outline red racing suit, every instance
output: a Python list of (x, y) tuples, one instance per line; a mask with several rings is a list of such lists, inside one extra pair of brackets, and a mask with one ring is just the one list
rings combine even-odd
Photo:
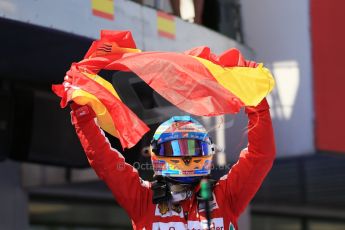
[[(93, 111), (87, 106), (72, 108), (72, 121), (90, 164), (102, 180), (108, 185), (116, 200), (126, 211), (132, 220), (133, 229), (157, 230), (162, 229), (172, 230), (185, 229), (194, 230), (207, 228), (205, 212), (198, 202), (195, 193), (190, 199), (182, 201), (178, 206), (168, 203), (152, 204), (152, 192), (149, 182), (142, 180), (139, 176), (137, 170), (125, 162), (124, 157), (116, 150), (111, 147), (103, 132), (97, 124)], [(231, 170), (216, 183), (213, 190), (213, 200), (210, 204), (211, 210), (211, 230), (238, 229), (237, 220), (257, 191), (265, 177), (271, 168), (275, 157), (275, 148), (273, 132), (268, 103), (264, 100), (256, 107), (247, 107), (246, 112), (249, 118), (248, 129), (248, 147), (241, 152), (238, 162), (232, 166)]]

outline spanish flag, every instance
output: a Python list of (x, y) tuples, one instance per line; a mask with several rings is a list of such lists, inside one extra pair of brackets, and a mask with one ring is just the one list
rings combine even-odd
[(175, 17), (166, 13), (158, 11), (157, 12), (157, 27), (159, 36), (165, 37), (171, 39), (175, 39), (176, 35), (176, 28)]
[(246, 60), (237, 49), (230, 49), (218, 56), (211, 52), (209, 47), (197, 47), (182, 53), (172, 52), (142, 52), (136, 48), (130, 32), (126, 31), (102, 31), (100, 40), (93, 43), (86, 55), (84, 60), (73, 64), (71, 68), (67, 73), (67, 79), (60, 85), (53, 85), (53, 91), (61, 98), (61, 107), (65, 107), (68, 101), (73, 101), (78, 104), (91, 106), (95, 112), (102, 128), (120, 139), (123, 148), (129, 148), (135, 145), (148, 130), (147, 126), (121, 101), (111, 84), (96, 74), (102, 69), (109, 70), (132, 71), (163, 97), (179, 108), (191, 114), (201, 116), (212, 116), (230, 113), (237, 113), (244, 106), (255, 106), (273, 90), (274, 80), (269, 70), (261, 64)]
[(91, 0), (92, 11), (93, 15), (107, 19), (112, 20), (114, 19), (114, 0)]

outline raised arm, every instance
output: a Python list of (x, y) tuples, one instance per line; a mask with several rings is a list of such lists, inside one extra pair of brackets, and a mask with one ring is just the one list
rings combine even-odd
[(248, 128), (248, 147), (241, 152), (238, 162), (232, 167), (228, 174), (219, 181), (220, 186), (224, 193), (228, 201), (229, 207), (236, 216), (239, 216), (242, 211), (244, 210), (255, 194), (261, 185), (265, 177), (271, 168), (275, 157), (275, 148), (273, 131), (271, 119), (269, 111), (269, 106), (265, 98), (257, 107), (248, 107), (245, 109), (249, 119)]
[(146, 207), (145, 204), (148, 204), (147, 199), (151, 199), (149, 183), (141, 180), (136, 169), (126, 163), (124, 158), (117, 150), (113, 149), (102, 131), (97, 124), (94, 112), (87, 106), (79, 106), (75, 104), (72, 104), (72, 110), (71, 114), (72, 118), (72, 122), (75, 127), (76, 132), (83, 147), (90, 164), (97, 174), (108, 186), (115, 197), (117, 202), (124, 208), (132, 219), (136, 221), (140, 218), (145, 211)]

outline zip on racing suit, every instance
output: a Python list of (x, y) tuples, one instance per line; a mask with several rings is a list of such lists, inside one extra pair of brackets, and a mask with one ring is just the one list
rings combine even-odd
[[(72, 121), (90, 164), (99, 176), (108, 186), (119, 205), (123, 207), (131, 218), (134, 229), (144, 229), (148, 230), (165, 229), (173, 230), (182, 229), (207, 229), (205, 209), (198, 203), (195, 192), (191, 198), (181, 201), (179, 205), (168, 204), (152, 204), (152, 192), (150, 183), (141, 179), (136, 169), (126, 163), (124, 157), (116, 150), (111, 147), (103, 132), (97, 124), (94, 112), (87, 106), (79, 106), (72, 103)], [(210, 204), (211, 210), (211, 229), (217, 230), (230, 229), (238, 229), (237, 220), (257, 191), (265, 177), (271, 168), (275, 157), (275, 148), (272, 124), (267, 102), (265, 98), (258, 106), (245, 108), (249, 118), (248, 129), (248, 147), (242, 151), (236, 164), (232, 166), (231, 170), (216, 183), (213, 189), (213, 200)]]

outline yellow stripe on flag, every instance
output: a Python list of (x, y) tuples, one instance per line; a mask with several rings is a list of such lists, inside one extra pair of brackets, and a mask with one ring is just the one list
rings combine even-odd
[(268, 69), (261, 64), (257, 68), (241, 67), (226, 67), (224, 68), (209, 61), (205, 59), (197, 57), (194, 57), (204, 65), (221, 85), (232, 93), (240, 99), (245, 105), (250, 106), (255, 106), (266, 96), (271, 92), (274, 87), (275, 83), (272, 75)]
[(114, 17), (114, 0), (91, 0), (92, 10), (93, 14), (96, 16), (102, 17), (104, 18), (111, 19), (111, 21)]
[(119, 96), (114, 88), (111, 83), (110, 83), (98, 75), (96, 74), (90, 74), (85, 72), (81, 73), (83, 74), (89, 78), (95, 81), (99, 84), (103, 86), (104, 87), (117, 98), (120, 100), (121, 100)]
[[(80, 105), (89, 105), (93, 110), (96, 114), (98, 123), (102, 129), (114, 136), (118, 138), (119, 136), (110, 114), (105, 107), (98, 98), (91, 94), (81, 89), (75, 89), (72, 94), (72, 100), (76, 103)], [(110, 83), (98, 75), (94, 74), (91, 74), (83, 72), (84, 75), (100, 84), (101, 85), (118, 99), (121, 100), (119, 96), (116, 91)]]
[(98, 123), (103, 130), (114, 136), (118, 138), (119, 136), (112, 119), (111, 116), (103, 104), (93, 95), (83, 90), (79, 89), (73, 91), (71, 99), (76, 103), (80, 105), (86, 105), (90, 106), (95, 113), (96, 114)]
[(157, 12), (157, 26), (158, 34), (161, 36), (169, 38), (174, 39), (176, 35), (176, 25), (174, 16), (172, 16), (162, 12)]

